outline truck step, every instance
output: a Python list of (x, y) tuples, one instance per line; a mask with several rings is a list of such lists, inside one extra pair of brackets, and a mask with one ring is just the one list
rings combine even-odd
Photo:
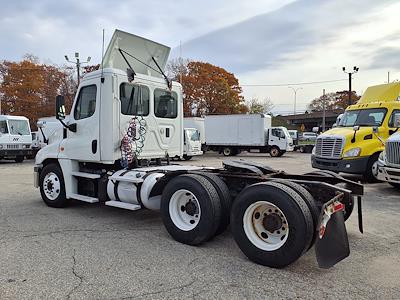
[(91, 203), (95, 203), (99, 202), (98, 198), (91, 197), (83, 195), (72, 193), (70, 195), (69, 193), (69, 198), (75, 199), (81, 201)]
[(141, 206), (136, 204), (129, 203), (118, 201), (107, 201), (106, 200), (105, 205), (109, 206), (116, 207), (124, 209), (133, 210), (137, 210), (141, 209)]
[(76, 171), (74, 171), (70, 173), (73, 175), (73, 176), (87, 178), (92, 179), (96, 179), (102, 177), (98, 174), (88, 173)]
[(113, 175), (108, 178), (110, 180), (111, 180), (127, 182), (134, 183), (142, 183), (144, 180), (141, 178), (139, 178), (124, 176)]

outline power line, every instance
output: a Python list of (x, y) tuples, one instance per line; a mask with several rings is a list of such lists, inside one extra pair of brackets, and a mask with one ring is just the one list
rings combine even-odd
[(347, 79), (337, 79), (335, 80), (317, 81), (309, 82), (291, 83), (273, 84), (240, 84), (240, 86), (245, 87), (277, 87), (282, 86), (301, 85), (308, 85), (317, 84), (330, 83), (343, 81), (347, 81)]

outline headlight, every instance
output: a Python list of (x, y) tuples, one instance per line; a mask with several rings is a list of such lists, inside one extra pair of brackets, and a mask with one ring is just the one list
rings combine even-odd
[(312, 155), (315, 155), (316, 149), (315, 151), (316, 147), (314, 146), (312, 150)]
[(359, 156), (361, 152), (361, 148), (355, 148), (351, 149), (345, 152), (343, 157), (355, 157)]

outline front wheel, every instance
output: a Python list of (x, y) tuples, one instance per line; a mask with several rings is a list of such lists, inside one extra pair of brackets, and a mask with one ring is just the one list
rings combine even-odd
[(49, 206), (59, 208), (64, 207), (68, 204), (68, 200), (66, 197), (64, 181), (62, 172), (58, 164), (53, 163), (45, 166), (41, 172), (39, 180), (40, 186), (40, 190), (43, 201)]
[(278, 147), (274, 146), (270, 149), (270, 156), (273, 157), (279, 157), (280, 153), (280, 149)]
[(377, 177), (378, 175), (378, 158), (380, 153), (376, 153), (370, 157), (367, 164), (367, 168), (365, 173), (364, 176), (366, 181), (372, 183), (380, 182), (379, 181)]

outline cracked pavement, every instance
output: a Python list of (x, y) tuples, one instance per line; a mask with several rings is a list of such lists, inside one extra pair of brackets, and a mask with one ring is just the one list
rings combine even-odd
[[(33, 161), (27, 161), (21, 164), (3, 161), (0, 166), (0, 299), (201, 299), (220, 298), (243, 299), (291, 299), (295, 298), (400, 299), (400, 193), (384, 183), (366, 185), (366, 194), (363, 199), (364, 225), (364, 235), (358, 233), (357, 214), (353, 213), (347, 224), (351, 252), (350, 256), (330, 270), (318, 269), (313, 248), (290, 267), (278, 270), (257, 265), (251, 262), (240, 252), (229, 231), (198, 247), (187, 246), (172, 240), (164, 228), (159, 213), (145, 210), (131, 211), (75, 201), (67, 209), (48, 208), (41, 200), (39, 191), (32, 187)], [(289, 153), (280, 158), (251, 154), (246, 158), (295, 173), (304, 173), (311, 170), (309, 154)], [(213, 154), (181, 163), (219, 167), (223, 158)], [(238, 156), (246, 159), (245, 154)]]

